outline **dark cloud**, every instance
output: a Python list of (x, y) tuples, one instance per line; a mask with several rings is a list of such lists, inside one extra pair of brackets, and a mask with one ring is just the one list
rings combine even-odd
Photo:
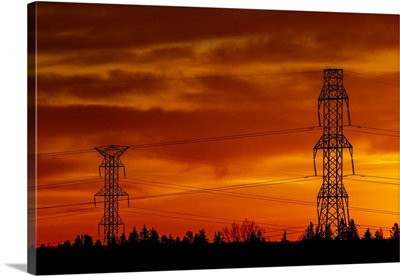
[(217, 77), (213, 78), (200, 78), (191, 82), (193, 91), (199, 91), (196, 93), (186, 93), (179, 95), (179, 99), (199, 104), (204, 109), (212, 109), (235, 110), (242, 112), (253, 110), (273, 114), (293, 114), (297, 112), (303, 112), (315, 106), (315, 101), (321, 88), (320, 72), (311, 72), (313, 73), (281, 74), (248, 75), (225, 77), (218, 78), (218, 74), (214, 73)]
[(106, 77), (99, 74), (85, 74), (69, 75), (65, 76), (60, 74), (52, 73), (48, 73), (38, 74), (38, 86), (39, 94), (43, 100), (48, 100), (47, 104), (56, 98), (61, 99), (69, 95), (85, 100), (89, 102), (98, 99), (118, 99), (124, 95), (131, 93), (146, 94), (150, 94), (157, 93), (161, 90), (167, 88), (169, 83), (165, 81), (155, 81), (164, 77), (150, 72), (129, 72), (121, 70), (109, 70)]
[(86, 4), (38, 3), (38, 49), (40, 53), (63, 52), (71, 52), (83, 50), (110, 49), (120, 50), (122, 49), (180, 42), (197, 42), (202, 40), (228, 38), (247, 36), (269, 37), (274, 40), (283, 41), (299, 41), (298, 38), (311, 36), (324, 47), (334, 50), (343, 47), (359, 50), (396, 47), (398, 43), (398, 16), (390, 15), (355, 14), (337, 13), (303, 12), (249, 10), (204, 8), (157, 7), (151, 6)]
[[(39, 105), (66, 105), (75, 104), (68, 97), (73, 97), (80, 100), (79, 104), (88, 105), (99, 103), (106, 105), (113, 103), (117, 105), (140, 107), (140, 101), (145, 101), (142, 96), (150, 97), (154, 108), (170, 109), (170, 102), (163, 100), (166, 98), (175, 99), (177, 106), (172, 109), (188, 109), (184, 106), (193, 106), (197, 109), (211, 110), (216, 109), (234, 109), (240, 111), (252, 109), (267, 109), (276, 108), (277, 101), (283, 107), (289, 105), (295, 101), (301, 101), (305, 107), (320, 88), (319, 72), (294, 74), (248, 75), (233, 75), (229, 76), (219, 75), (214, 71), (192, 78), (170, 78), (147, 72), (132, 72), (120, 70), (108, 71), (108, 76), (104, 77), (99, 74), (86, 74), (66, 76), (58, 74), (38, 74), (38, 85)], [(178, 103), (182, 104), (181, 108)]]
[[(49, 179), (55, 179), (60, 178), (61, 175), (63, 179), (70, 181), (74, 179), (82, 180), (83, 179), (94, 179), (98, 176), (97, 174), (96, 168), (101, 160), (101, 158), (94, 153), (83, 154), (79, 155), (73, 155), (47, 156), (38, 157), (37, 175), (38, 181)], [(93, 175), (90, 177), (86, 176), (89, 174)]]
[(184, 60), (190, 60), (196, 57), (194, 46), (165, 46), (157, 48), (139, 51), (129, 50), (120, 50), (116, 51), (112, 49), (106, 50), (90, 50), (71, 53), (68, 55), (52, 56), (52, 59), (41, 62), (41, 66), (46, 67), (57, 66), (61, 64), (66, 67), (71, 66), (94, 66), (102, 64), (117, 64), (133, 65), (151, 64), (165, 62), (178, 62)]
[[(167, 112), (158, 109), (143, 111), (127, 108), (92, 106), (71, 106), (63, 108), (43, 107), (38, 108), (38, 131), (40, 139), (38, 139), (39, 151), (46, 147), (59, 145), (66, 150), (65, 145), (75, 148), (91, 148), (95, 146), (113, 144), (131, 145), (158, 142), (200, 138), (280, 129), (284, 128), (280, 119), (285, 121), (291, 118), (283, 118), (282, 114), (276, 114), (276, 116), (258, 111), (248, 111), (244, 112), (211, 110), (194, 112), (172, 111)], [(238, 142), (232, 141), (230, 142), (204, 143), (200, 145), (213, 150), (214, 154), (218, 152), (222, 155), (224, 151), (233, 153), (231, 146)], [(183, 146), (183, 150), (190, 148), (196, 150), (197, 145)], [(260, 138), (253, 138), (254, 142)]]

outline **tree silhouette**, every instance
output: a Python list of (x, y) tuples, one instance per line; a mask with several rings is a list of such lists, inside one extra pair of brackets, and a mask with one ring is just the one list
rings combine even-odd
[(288, 242), (286, 230), (285, 230), (281, 239), (281, 243), (283, 243), (284, 244)]
[(148, 241), (152, 243), (158, 243), (159, 241), (159, 235), (158, 233), (154, 228), (153, 226), (150, 230), (149, 237), (148, 236)]
[(93, 238), (89, 235), (85, 234), (83, 237), (83, 246), (87, 248), (88, 247), (92, 247), (94, 244)]
[(196, 244), (204, 244), (208, 243), (208, 238), (206, 236), (205, 231), (206, 230), (202, 229), (197, 233), (196, 233), (193, 239), (193, 242)]
[(129, 234), (128, 241), (129, 244), (138, 243), (139, 239), (139, 235), (136, 229), (136, 227), (134, 227), (132, 232)]
[(376, 232), (374, 234), (374, 239), (377, 240), (383, 240), (383, 232), (381, 227), (380, 230), (376, 230)]
[(228, 242), (239, 242), (240, 240), (240, 226), (238, 223), (234, 222), (233, 222), (230, 227), (226, 226), (222, 229), (222, 232), (225, 238)]
[(161, 237), (160, 241), (162, 242), (160, 243), (168, 243), (168, 238), (164, 233)]
[(222, 234), (224, 238), (227, 242), (247, 242), (259, 240), (260, 241), (265, 239), (264, 237), (266, 232), (264, 228), (259, 226), (255, 221), (251, 221), (246, 219), (240, 224), (233, 222), (230, 227), (226, 226), (222, 229)]
[(257, 241), (256, 232), (255, 234), (254, 229), (250, 234), (250, 235), (246, 241), (246, 242), (253, 243)]
[(77, 236), (74, 240), (73, 247), (77, 248), (78, 247), (82, 246), (83, 244), (83, 236), (81, 235), (77, 235)]
[(102, 244), (100, 240), (98, 239), (97, 239), (94, 245), (95, 249), (96, 247), (97, 249), (102, 247)]
[(121, 245), (123, 245), (127, 243), (127, 239), (125, 233), (121, 233), (123, 234), (121, 235), (119, 240)]
[(256, 239), (256, 234), (259, 230), (261, 232), (261, 236), (262, 236), (266, 233), (265, 229), (256, 224), (254, 220), (252, 221), (247, 220), (249, 219), (244, 219), (240, 228), (240, 233), (242, 240), (243, 241), (247, 241), (254, 242)]
[(182, 243), (184, 244), (188, 244), (189, 242), (187, 237), (185, 235), (182, 239)]
[(390, 231), (390, 239), (397, 239), (398, 241), (399, 237), (399, 232), (400, 232), (398, 223), (397, 222), (395, 223), (394, 224)]
[(330, 224), (329, 223), (325, 229), (324, 234), (324, 239), (327, 240), (332, 240), (333, 232), (332, 232)]
[(354, 221), (354, 219), (351, 219), (349, 223), (349, 225), (347, 229), (347, 240), (360, 240), (360, 238), (357, 227)]
[(70, 240), (66, 240), (63, 245), (64, 248), (71, 248), (72, 246)]
[(314, 237), (314, 226), (312, 222), (310, 222), (309, 227), (308, 225), (305, 231), (303, 236), (303, 240), (312, 240)]
[(220, 231), (217, 231), (217, 233), (214, 233), (214, 238), (213, 243), (215, 244), (219, 244), (224, 242), (224, 238)]
[(367, 228), (366, 232), (365, 232), (363, 237), (362, 239), (366, 241), (368, 241), (372, 240), (372, 234), (369, 228)]
[(318, 241), (322, 239), (324, 235), (322, 231), (321, 227), (317, 226), (315, 230), (315, 233), (313, 239)]
[(185, 237), (188, 243), (193, 243), (194, 241), (194, 236), (192, 231), (187, 231), (184, 237), (184, 239)]
[(264, 238), (265, 232), (264, 233), (259, 229), (257, 232), (256, 237), (256, 241), (263, 242), (265, 242), (265, 236)]
[(161, 239), (159, 240), (163, 243), (173, 244), (177, 242), (176, 241), (173, 237), (171, 233), (168, 237), (167, 235), (162, 235)]
[(335, 240), (347, 240), (348, 238), (348, 227), (347, 227), (345, 222), (344, 219), (341, 219), (339, 223), (338, 229), (338, 233), (336, 237), (335, 236)]
[(150, 233), (147, 229), (145, 225), (144, 225), (142, 230), (139, 234), (139, 240), (142, 242), (146, 242), (148, 240)]

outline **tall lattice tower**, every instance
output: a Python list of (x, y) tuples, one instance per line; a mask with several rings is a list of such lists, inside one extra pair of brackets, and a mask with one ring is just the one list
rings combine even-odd
[(337, 235), (340, 226), (349, 224), (349, 212), (348, 208), (349, 198), (343, 183), (343, 148), (348, 148), (350, 152), (353, 173), (354, 175), (353, 147), (343, 134), (343, 107), (345, 102), (347, 107), (349, 126), (350, 124), (349, 99), (347, 94), (343, 85), (343, 69), (324, 69), (324, 84), (318, 100), (318, 111), (319, 125), (321, 126), (320, 108), (323, 107), (323, 125), (323, 134), (313, 149), (315, 174), (317, 176), (315, 160), (318, 149), (323, 149), (323, 182), (317, 197), (318, 229), (322, 234), (326, 233), (328, 228), (332, 231), (332, 235)]
[[(95, 200), (97, 195), (104, 197), (104, 214), (98, 225), (100, 235), (100, 226), (104, 225), (104, 243), (107, 245), (114, 243), (118, 240), (118, 230), (119, 226), (124, 226), (124, 224), (118, 213), (119, 196), (128, 196), (128, 206), (129, 204), (129, 196), (123, 189), (119, 187), (119, 168), (124, 168), (124, 176), (125, 174), (125, 167), (119, 157), (129, 148), (126, 146), (121, 146), (109, 145), (111, 146), (97, 147), (94, 148), (105, 157), (99, 167), (100, 178), (101, 176), (101, 168), (104, 168), (104, 185), (94, 196)], [(95, 204), (96, 206), (96, 199)]]

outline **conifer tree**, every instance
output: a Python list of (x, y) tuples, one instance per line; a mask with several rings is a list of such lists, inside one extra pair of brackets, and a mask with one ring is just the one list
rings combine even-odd
[(400, 232), (398, 223), (397, 222), (395, 223), (394, 224), (390, 231), (390, 239), (397, 239), (398, 241), (399, 237), (399, 234)]
[(365, 233), (364, 232), (363, 240), (370, 241), (368, 240), (372, 240), (372, 234), (369, 228), (368, 227)]

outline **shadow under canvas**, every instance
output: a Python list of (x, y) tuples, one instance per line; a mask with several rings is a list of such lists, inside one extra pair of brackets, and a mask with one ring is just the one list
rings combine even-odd
[(14, 263), (16, 264), (12, 263), (14, 264), (5, 264), (8, 266), (21, 271), (26, 272), (27, 272), (27, 264), (25, 263)]

